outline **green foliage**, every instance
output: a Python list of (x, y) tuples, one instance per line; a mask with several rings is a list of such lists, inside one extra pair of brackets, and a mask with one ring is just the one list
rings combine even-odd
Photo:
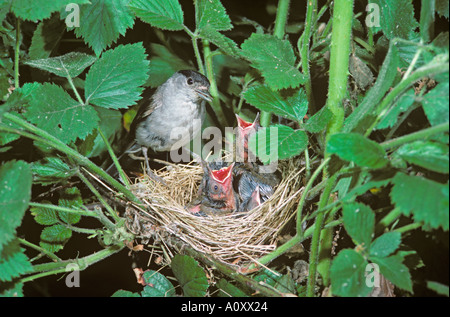
[(180, 255), (176, 255), (172, 260), (171, 267), (175, 276), (179, 282), (183, 291), (184, 296), (191, 297), (205, 297), (207, 288), (209, 287), (205, 272), (203, 270), (194, 259), (188, 256)]
[(97, 56), (106, 48), (116, 41), (120, 35), (124, 35), (127, 29), (133, 26), (134, 22), (134, 17), (127, 6), (127, 0), (89, 0), (90, 3), (80, 6), (80, 26), (75, 28), (74, 32), (77, 37), (82, 37), (87, 44), (91, 47)]
[[(276, 8), (267, 4), (267, 17), (252, 21), (240, 7), (233, 7), (221, 0), (197, 0), (190, 4), (174, 0), (0, 0), (0, 216), (0, 282), (0, 293), (7, 296), (23, 295), (23, 284), (41, 277), (65, 272), (63, 264), (76, 263), (83, 269), (119, 251), (136, 239), (127, 226), (122, 205), (111, 204), (94, 181), (106, 185), (124, 201), (139, 204), (139, 199), (127, 188), (99, 167), (109, 163), (107, 150), (121, 148), (120, 140), (130, 119), (123, 120), (125, 112), (141, 100), (145, 86), (156, 88), (180, 69), (197, 69), (209, 78), (214, 99), (208, 112), (208, 123), (216, 122), (223, 131), (234, 112), (245, 118), (253, 118), (260, 111), (262, 127), (249, 140), (249, 149), (265, 164), (293, 158), (305, 172), (299, 181), (306, 187), (291, 216), (297, 225), (285, 229), (294, 237), (257, 261), (269, 268), (245, 275), (216, 266), (224, 275), (207, 274), (192, 257), (176, 255), (171, 259), (172, 281), (155, 269), (144, 271), (142, 292), (116, 291), (113, 296), (239, 296), (275, 294), (315, 295), (319, 286), (328, 287), (336, 296), (367, 296), (373, 289), (372, 278), (379, 273), (396, 286), (396, 291), (411, 293), (424, 282), (416, 280), (409, 256), (421, 247), (404, 236), (417, 234), (416, 229), (425, 230), (435, 244), (449, 231), (449, 73), (448, 26), (440, 26), (435, 22), (449, 17), (449, 1), (369, 0), (380, 9), (380, 26), (369, 26), (363, 22), (370, 12), (355, 12), (361, 6), (353, 1), (327, 2), (319, 6), (315, 0), (302, 4), (281, 0)], [(292, 278), (292, 262), (304, 256), (279, 257), (294, 245), (299, 245), (311, 236), (310, 250), (309, 274), (306, 284)], [(75, 233), (87, 235), (89, 243), (99, 242), (100, 250), (83, 258), (61, 259), (54, 254), (64, 249)], [(39, 243), (28, 240), (26, 224), (21, 222), (28, 209), (41, 230)], [(332, 245), (335, 225), (343, 224), (344, 232), (355, 244), (354, 248)], [(78, 4), (80, 9), (80, 27), (67, 27), (65, 19), (75, 12), (66, 11), (67, 4)], [(427, 282), (427, 288), (448, 296), (448, 287), (439, 282)], [(357, 77), (369, 78), (376, 80), (363, 91)], [(24, 246), (38, 253), (31, 261), (25, 254)], [(95, 219), (96, 226), (84, 227), (86, 217)], [(270, 264), (274, 258), (287, 259), (284, 263)], [(320, 272), (322, 285), (317, 284), (316, 271)], [(346, 68), (350, 51), (353, 65)], [(333, 247), (338, 255), (329, 254)], [(125, 116), (137, 110), (133, 107)], [(87, 209), (93, 201), (96, 207)]]

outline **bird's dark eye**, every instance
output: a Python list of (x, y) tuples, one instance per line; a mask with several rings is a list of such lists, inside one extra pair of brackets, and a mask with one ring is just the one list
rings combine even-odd
[(188, 85), (192, 85), (194, 83), (193, 79), (189, 77), (188, 79), (187, 77), (187, 83)]
[(215, 189), (213, 190), (217, 192), (219, 188), (218, 185), (214, 185), (213, 189)]

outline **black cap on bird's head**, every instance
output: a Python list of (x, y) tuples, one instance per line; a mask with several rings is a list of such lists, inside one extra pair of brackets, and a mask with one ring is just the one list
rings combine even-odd
[(192, 87), (192, 89), (196, 92), (199, 97), (205, 100), (210, 102), (212, 101), (212, 97), (209, 91), (210, 85), (210, 83), (207, 77), (196, 71), (190, 70), (181, 70), (176, 73), (182, 74), (185, 78), (187, 86)]

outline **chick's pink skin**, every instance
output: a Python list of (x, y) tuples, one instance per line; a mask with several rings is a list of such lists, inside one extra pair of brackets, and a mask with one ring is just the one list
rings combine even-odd
[(259, 119), (259, 112), (255, 119), (252, 123), (244, 120), (237, 115), (236, 115), (238, 126), (238, 133), (236, 138), (237, 146), (237, 156), (244, 162), (248, 162), (248, 142), (249, 136), (256, 132), (260, 128)]
[(235, 195), (232, 184), (233, 176), (232, 174), (234, 163), (227, 167), (217, 170), (210, 170), (210, 179), (208, 191), (208, 194), (211, 199), (219, 201), (223, 201), (225, 204), (225, 209), (235, 210), (237, 206), (236, 207)]

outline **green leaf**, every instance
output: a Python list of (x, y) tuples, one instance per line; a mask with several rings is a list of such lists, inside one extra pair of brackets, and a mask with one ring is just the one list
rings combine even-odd
[(16, 229), (21, 223), (31, 197), (31, 189), (32, 179), (31, 170), (28, 163), (21, 161), (9, 161), (1, 165), (0, 170), (0, 252), (2, 251), (3, 245), (12, 240), (15, 236)]
[(227, 14), (225, 9), (219, 0), (196, 0), (195, 3), (195, 12), (196, 26), (199, 31), (207, 27), (211, 27), (213, 29), (217, 31), (225, 31), (229, 30), (233, 27), (230, 19)]
[(384, 276), (384, 277), (398, 287), (407, 291), (412, 292), (412, 283), (410, 274), (408, 268), (402, 263), (404, 258), (399, 255), (395, 255), (388, 257), (371, 257), (371, 260), (375, 263), (379, 265), (380, 271)]
[(449, 19), (449, 1), (445, 0), (436, 0), (436, 11), (439, 15), (448, 19)]
[(142, 297), (170, 297), (175, 296), (175, 289), (171, 282), (163, 275), (161, 273), (151, 270), (147, 270), (143, 275), (146, 285), (141, 293)]
[(408, 216), (412, 214), (415, 221), (422, 221), (428, 226), (434, 229), (441, 227), (445, 230), (449, 230), (449, 214), (448, 210), (449, 206), (449, 184), (441, 184), (421, 177), (413, 176), (409, 176), (402, 173), (397, 173), (392, 180), (393, 187), (390, 194), (392, 202), (401, 210), (404, 215)]
[(334, 258), (330, 270), (331, 286), (334, 294), (341, 296), (348, 296), (352, 297), (357, 296), (367, 296), (372, 289), (366, 285), (366, 281), (365, 272), (368, 262), (364, 259), (362, 255), (351, 249), (344, 249)]
[(383, 117), (380, 121), (376, 128), (377, 129), (383, 129), (393, 127), (397, 121), (398, 117), (401, 113), (406, 111), (413, 105), (416, 98), (414, 89), (409, 89), (406, 93), (402, 95), (399, 99)]
[(80, 26), (75, 28), (74, 32), (77, 37), (82, 37), (87, 44), (92, 48), (97, 56), (106, 48), (117, 40), (120, 35), (124, 35), (127, 29), (133, 26), (134, 22), (134, 16), (127, 6), (128, 0), (90, 0), (91, 4), (88, 4), (80, 6)]
[(72, 231), (63, 225), (59, 224), (54, 225), (49, 227), (44, 228), (40, 236), (41, 240), (40, 242), (40, 246), (50, 252), (54, 253), (62, 249), (65, 243), (69, 240), (72, 235)]
[(196, 297), (203, 297), (206, 295), (206, 291), (208, 287), (208, 281), (205, 273), (196, 260), (188, 256), (181, 255), (177, 255), (172, 258), (171, 267), (175, 276), (179, 282), (183, 290), (184, 296), (189, 297), (189, 296)]
[(370, 256), (380, 257), (384, 257), (388, 256), (394, 252), (399, 246), (401, 242), (401, 234), (398, 232), (388, 232), (383, 234), (379, 237), (375, 239), (372, 243), (370, 247)]
[(272, 35), (266, 34), (261, 34), (253, 33), (241, 46), (243, 56), (251, 62), (252, 66), (259, 70), (262, 74), (270, 88), (277, 90), (291, 87), (294, 88), (305, 82), (305, 77), (297, 68), (295, 64), (295, 55), (292, 47), (289, 41), (280, 39)]
[(267, 128), (262, 128), (256, 133), (249, 137), (249, 149), (258, 156), (263, 163), (266, 164), (293, 157), (298, 155), (306, 149), (308, 142), (308, 138), (305, 132), (300, 130), (295, 130), (287, 126), (281, 125), (274, 125)]
[(436, 125), (449, 122), (449, 81), (438, 84), (434, 89), (433, 89), (423, 97), (422, 105), (425, 113), (431, 125)]
[[(24, 297), (23, 290), (23, 286), (24, 286), (23, 282), (16, 282), (14, 283), (5, 285), (0, 291), (0, 297)], [(0, 18), (1, 20), (1, 16)]]
[(125, 290), (118, 290), (112, 294), (111, 297), (142, 297), (137, 293)]
[(179, 30), (183, 30), (184, 27), (183, 22), (183, 13), (182, 8), (178, 1), (179, 0), (167, 0), (163, 1), (153, 0), (131, 0), (128, 6), (135, 14), (138, 17), (143, 21), (152, 25), (152, 26), (166, 30), (170, 30), (174, 31)]
[(358, 165), (363, 167), (378, 168), (384, 167), (388, 162), (385, 156), (385, 152), (379, 144), (359, 134), (353, 133), (336, 133), (331, 136), (327, 144), (327, 152), (331, 154), (335, 154), (344, 160), (353, 162)]
[(371, 208), (361, 203), (350, 203), (343, 206), (343, 216), (344, 226), (347, 232), (357, 244), (362, 245), (367, 249), (370, 245), (374, 234), (375, 222), (375, 215)]
[[(83, 201), (79, 189), (75, 187), (70, 188), (66, 188), (61, 198), (59, 199), (58, 204), (63, 207), (75, 209), (80, 209), (83, 205)], [(60, 219), (66, 223), (71, 224), (75, 224), (80, 221), (81, 217), (79, 214), (60, 211), (58, 214)]]
[(57, 138), (66, 143), (69, 143), (77, 138), (84, 139), (97, 125), (99, 119), (97, 114), (92, 106), (88, 105), (83, 105), (71, 98), (70, 95), (59, 86), (47, 83), (36, 87), (32, 92), (29, 101), (30, 106), (25, 114), (25, 116), (28, 120)]
[(276, 115), (298, 122), (302, 121), (308, 109), (308, 104), (306, 94), (302, 88), (295, 91), (292, 95), (288, 96), (283, 95), (279, 92), (273, 90), (267, 85), (257, 85), (247, 89), (244, 93), (244, 97), (247, 102), (263, 111), (272, 112)]
[(14, 14), (22, 19), (31, 21), (35, 22), (50, 17), (51, 13), (58, 11), (64, 10), (65, 6), (70, 3), (83, 4), (90, 2), (87, 0), (57, 0), (47, 1), (25, 0), (13, 0), (12, 3), (11, 9)]
[(39, 59), (43, 59), (48, 58), (59, 45), (60, 40), (65, 32), (65, 25), (63, 21), (61, 21), (58, 14), (54, 14), (50, 19), (47, 19), (39, 23), (33, 35), (31, 44), (29, 50), (29, 58), (33, 60)]
[(35, 221), (39, 224), (44, 225), (53, 225), (59, 222), (59, 219), (56, 211), (52, 209), (48, 208), (37, 207), (34, 207), (30, 208), (31, 213), (34, 217)]
[(204, 26), (200, 31), (200, 37), (207, 40), (215, 45), (220, 49), (227, 54), (231, 56), (240, 56), (241, 52), (236, 43), (232, 40), (219, 32), (210, 26)]
[(437, 294), (449, 297), (449, 286), (437, 282), (431, 281), (427, 281), (427, 288), (428, 288), (436, 292)]
[(363, 100), (359, 105), (345, 120), (342, 132), (348, 132), (355, 131), (365, 118), (371, 115), (376, 115), (375, 109), (387, 92), (392, 86), (398, 72), (394, 71), (398, 68), (399, 63), (398, 48), (391, 42), (389, 49), (375, 83), (366, 95)]
[(70, 76), (72, 78), (76, 77), (84, 71), (88, 67), (96, 61), (96, 57), (82, 53), (76, 52), (71, 52), (64, 55), (56, 57), (43, 59), (33, 60), (25, 62), (25, 64), (53, 73), (61, 77), (66, 77)]
[(327, 108), (329, 107), (324, 107), (321, 109), (310, 118), (309, 118), (303, 126), (307, 131), (313, 133), (317, 133), (323, 130), (327, 127), (328, 123), (332, 117), (332, 112)]
[(414, 33), (414, 31), (419, 25), (414, 16), (414, 7), (411, 0), (398, 0), (394, 1), (386, 0), (371, 0), (370, 2), (378, 4), (381, 10), (380, 15), (380, 25), (383, 32), (388, 39), (392, 39), (398, 37), (406, 39), (410, 39)]
[(226, 279), (221, 278), (216, 285), (219, 290), (218, 295), (220, 297), (247, 297), (249, 296), (240, 289), (226, 280)]
[(117, 109), (120, 108), (125, 108), (136, 103), (140, 99), (140, 95), (143, 90), (141, 86), (146, 82), (149, 62), (146, 58), (145, 50), (140, 42), (132, 45), (121, 45), (112, 50), (106, 51), (102, 56), (90, 69), (86, 76), (85, 87), (85, 93), (86, 103), (90, 103), (101, 107)]
[(7, 243), (1, 251), (0, 249), (0, 282), (9, 282), (18, 277), (28, 272), (32, 271), (32, 266), (20, 245), (17, 239)]
[(403, 145), (395, 153), (403, 159), (409, 163), (414, 164), (427, 169), (440, 173), (449, 174), (449, 149), (448, 145), (427, 141), (415, 141), (415, 142)]
[(72, 176), (76, 173), (76, 170), (71, 168), (65, 163), (60, 159), (56, 157), (47, 157), (43, 160), (35, 162), (31, 164), (33, 175), (33, 181), (39, 183), (43, 185), (48, 185), (54, 183), (59, 182)]

